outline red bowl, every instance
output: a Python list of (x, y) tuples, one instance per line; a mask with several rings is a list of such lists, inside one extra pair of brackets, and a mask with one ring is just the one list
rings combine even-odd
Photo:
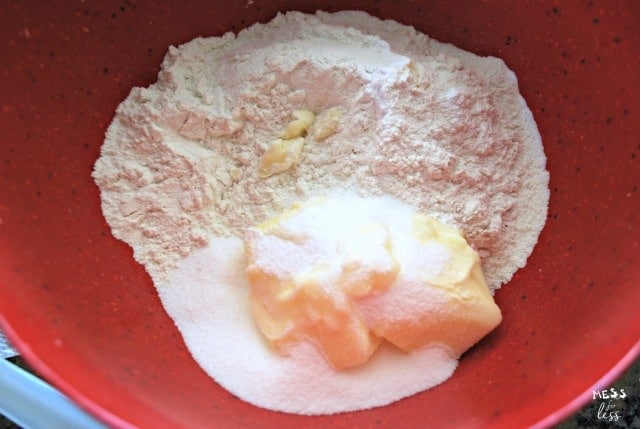
[[(250, 0), (246, 2), (192, 2), (184, 5), (167, 1), (129, 2), (5, 2), (0, 13), (0, 56), (2, 60), (0, 88), (0, 325), (36, 370), (87, 409), (112, 426), (162, 428), (198, 427), (307, 428), (336, 427), (510, 427), (555, 424), (591, 398), (591, 388), (606, 387), (640, 352), (640, 191), (640, 98), (637, 93), (640, 65), (640, 3), (632, 0), (616, 2), (524, 2), (410, 1), (355, 1), (326, 2)], [(498, 329), (464, 356), (453, 378), (440, 386), (383, 408), (331, 416), (305, 417), (265, 411), (242, 402), (218, 386), (192, 360), (171, 320), (164, 312), (148, 275), (133, 259), (130, 247), (112, 237), (100, 210), (98, 189), (89, 176), (116, 106), (134, 85), (146, 86), (154, 81), (167, 46), (185, 42), (198, 35), (211, 36), (271, 19), (277, 11), (295, 9), (310, 12), (317, 10), (357, 9), (414, 26), (433, 37), (482, 55), (500, 56), (518, 76), (521, 90), (538, 124), (548, 158), (551, 194), (548, 222), (528, 263), (495, 297), (505, 317)]]

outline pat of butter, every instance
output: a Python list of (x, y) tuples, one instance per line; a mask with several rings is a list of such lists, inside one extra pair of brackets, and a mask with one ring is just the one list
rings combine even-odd
[(301, 341), (308, 341), (315, 345), (336, 369), (346, 368), (365, 363), (384, 339), (407, 351), (436, 342), (447, 345), (458, 356), (500, 323), (501, 316), (484, 281), (478, 256), (455, 229), (447, 227), (433, 219), (415, 213), (411, 207), (389, 198), (364, 198), (352, 196), (335, 196), (315, 199), (296, 205), (291, 209), (246, 232), (245, 243), (248, 260), (247, 273), (250, 286), (251, 309), (258, 327), (272, 346), (286, 354), (289, 347)]
[[(412, 235), (419, 243), (414, 254), (403, 258), (403, 265), (407, 268), (386, 296), (372, 297), (361, 303), (360, 310), (364, 316), (371, 331), (377, 336), (384, 338), (407, 352), (434, 342), (448, 346), (457, 357), (495, 328), (502, 320), (501, 311), (495, 303), (484, 278), (479, 257), (458, 231), (422, 214), (414, 214), (412, 221)], [(441, 253), (448, 255), (443, 261), (440, 270), (430, 269), (420, 255)]]

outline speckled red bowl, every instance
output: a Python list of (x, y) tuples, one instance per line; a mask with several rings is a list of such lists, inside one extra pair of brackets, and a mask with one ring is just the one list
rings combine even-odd
[[(640, 99), (638, 92), (640, 61), (640, 3), (635, 1), (527, 2), (494, 1), (345, 1), (327, 2), (252, 0), (236, 2), (93, 2), (4, 2), (0, 11), (0, 248), (0, 324), (30, 363), (46, 378), (111, 426), (251, 428), (477, 427), (508, 428), (555, 423), (590, 399), (592, 386), (606, 387), (638, 354), (640, 334)], [(309, 418), (264, 411), (240, 401), (214, 383), (191, 359), (169, 317), (163, 311), (150, 280), (125, 244), (112, 237), (100, 211), (98, 189), (89, 177), (105, 132), (117, 106), (132, 86), (152, 84), (167, 47), (201, 35), (216, 35), (270, 19), (279, 10), (296, 9), (310, 12), (320, 7), (330, 11), (354, 8), (412, 25), (433, 37), (477, 53), (502, 57), (515, 72), (543, 137), (551, 179), (549, 219), (529, 263), (496, 297), (505, 317), (499, 328), (464, 357), (452, 379), (436, 388), (383, 408), (334, 416)]]

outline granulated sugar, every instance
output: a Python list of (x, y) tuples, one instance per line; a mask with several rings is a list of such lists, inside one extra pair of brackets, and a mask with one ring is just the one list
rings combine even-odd
[(195, 251), (183, 261), (173, 274), (170, 282), (158, 289), (166, 309), (178, 323), (187, 346), (196, 360), (220, 385), (246, 401), (269, 409), (302, 414), (325, 414), (381, 406), (421, 391), (447, 379), (455, 369), (457, 361), (448, 350), (436, 346), (409, 353), (404, 353), (388, 345), (382, 346), (364, 366), (335, 372), (315, 348), (305, 343), (291, 350), (289, 356), (284, 357), (268, 346), (256, 327), (248, 307), (248, 286), (243, 274), (244, 262), (243, 242), (237, 238), (213, 238), (206, 248)]
[[(542, 144), (532, 115), (518, 91), (516, 77), (499, 58), (482, 58), (431, 39), (411, 28), (392, 21), (381, 21), (361, 12), (307, 15), (291, 12), (242, 31), (237, 37), (230, 33), (218, 38), (196, 39), (177, 48), (170, 48), (156, 82), (148, 88), (135, 88), (120, 106), (108, 132), (93, 175), (100, 188), (103, 212), (115, 235), (133, 247), (135, 257), (152, 276), (165, 307), (177, 325), (196, 360), (220, 384), (243, 399), (266, 408), (303, 413), (329, 413), (383, 405), (444, 381), (453, 371), (457, 361), (437, 347), (406, 355), (386, 346), (363, 367), (339, 373), (329, 369), (312, 348), (301, 346), (294, 356), (282, 358), (267, 347), (252, 324), (248, 307), (242, 243), (242, 231), (301, 201), (338, 189), (365, 196), (389, 195), (461, 231), (480, 255), (487, 283), (495, 291), (526, 263), (545, 221), (549, 194)], [(310, 128), (298, 163), (287, 171), (264, 178), (258, 172), (261, 157), (298, 109), (309, 109), (319, 118), (340, 111), (336, 132), (318, 139)]]

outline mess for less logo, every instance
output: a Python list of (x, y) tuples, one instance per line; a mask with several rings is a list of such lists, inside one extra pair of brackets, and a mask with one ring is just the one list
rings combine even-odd
[(627, 397), (625, 390), (621, 388), (619, 393), (615, 388), (611, 387), (613, 388), (602, 390), (593, 390), (593, 399), (623, 399)]
[(620, 410), (616, 409), (617, 406), (614, 400), (622, 400), (628, 396), (622, 388), (619, 393), (614, 387), (609, 389), (599, 390), (593, 390), (593, 400), (600, 399), (602, 400), (598, 408), (597, 415), (597, 419), (609, 422), (616, 422), (623, 416)]

